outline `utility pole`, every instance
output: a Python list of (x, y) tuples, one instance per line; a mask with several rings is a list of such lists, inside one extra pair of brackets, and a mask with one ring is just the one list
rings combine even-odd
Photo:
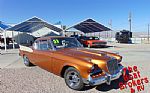
[(111, 30), (109, 31), (111, 31), (110, 36), (111, 39), (112, 37), (112, 20), (110, 20), (109, 25)]
[(132, 15), (130, 11), (129, 16), (129, 20), (128, 18), (129, 23), (130, 33), (132, 29), (132, 27), (131, 29), (132, 23), (131, 17)]
[(131, 18), (133, 17), (131, 17), (132, 15), (130, 11), (129, 16), (129, 20), (128, 18), (129, 24), (130, 33), (128, 33), (128, 34), (130, 38), (130, 34), (132, 30), (132, 22)]
[(148, 23), (148, 45), (149, 43), (149, 33), (150, 35), (149, 31), (149, 27), (150, 25)]

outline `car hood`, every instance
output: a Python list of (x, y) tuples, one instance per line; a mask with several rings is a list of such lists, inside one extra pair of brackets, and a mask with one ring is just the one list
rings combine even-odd
[(86, 62), (87, 64), (89, 63), (96, 64), (102, 69), (109, 73), (108, 69), (107, 62), (116, 56), (121, 58), (122, 57), (118, 55), (113, 53), (103, 51), (93, 50), (82, 48), (67, 48), (65, 49), (61, 49), (56, 52), (60, 55), (66, 56), (69, 57), (63, 60), (70, 61), (71, 61), (70, 57), (74, 58), (71, 60), (73, 61), (73, 59), (76, 59), (83, 61), (81, 62)]
[(80, 59), (87, 61), (88, 61), (98, 64), (104, 62), (106, 62), (111, 59), (111, 57), (107, 55), (107, 53), (103, 51), (92, 50), (81, 48), (68, 48), (66, 49), (61, 49), (57, 51), (59, 53), (64, 55), (69, 56)]

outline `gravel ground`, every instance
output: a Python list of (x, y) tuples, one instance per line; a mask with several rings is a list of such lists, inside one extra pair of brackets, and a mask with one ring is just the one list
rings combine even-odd
[[(97, 87), (91, 87), (87, 86), (84, 90), (85, 91), (75, 91), (68, 88), (65, 83), (63, 78), (60, 77), (46, 71), (41, 69), (38, 67), (33, 67), (31, 68), (19, 68), (15, 69), (13, 68), (9, 68), (1, 69), (0, 72), (1, 70), (0, 74), (2, 75), (0, 85), (0, 89), (1, 93), (74, 93), (78, 92), (89, 93), (104, 92), (115, 93), (116, 91), (116, 89), (121, 92), (119, 88), (118, 90), (118, 84), (116, 86), (116, 81), (113, 82), (112, 82), (111, 86), (109, 86), (105, 84), (102, 85)], [(118, 79), (117, 81), (118, 82)]]
[[(25, 67), (22, 63), (21, 57), (20, 59), (17, 59), (17, 61), (10, 64), (5, 67), (0, 69), (0, 93), (86, 93), (101, 93), (105, 92), (110, 93), (117, 93), (115, 92), (122, 93), (130, 93), (129, 88), (125, 89), (121, 91), (118, 86), (119, 81), (121, 81), (121, 79), (116, 80), (112, 82), (110, 86), (103, 84), (99, 86), (95, 87), (92, 87), (86, 86), (84, 90), (82, 91), (76, 91), (71, 89), (66, 86), (64, 79), (51, 73), (44, 70), (36, 66), (32, 67)], [(129, 45), (131, 46), (125, 45), (122, 46), (116, 45), (120, 47), (114, 48), (110, 48), (104, 49), (102, 50), (113, 51), (117, 51), (124, 57), (123, 61), (123, 65), (128, 66), (134, 66), (134, 65), (138, 66), (139, 69), (141, 73), (141, 77), (148, 77), (148, 78), (150, 82), (150, 65), (149, 61), (150, 55), (150, 50), (149, 45), (143, 46), (145, 47), (138, 45), (139, 46), (133, 45)], [(145, 84), (144, 89), (145, 87), (144, 91), (138, 93), (150, 93), (150, 83), (147, 84)]]

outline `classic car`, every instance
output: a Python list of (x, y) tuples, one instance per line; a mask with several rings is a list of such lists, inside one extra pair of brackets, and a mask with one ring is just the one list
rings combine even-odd
[(77, 90), (82, 90), (86, 84), (93, 86), (99, 85), (103, 83), (108, 83), (106, 84), (110, 85), (111, 81), (117, 79), (123, 74), (123, 70), (124, 66), (121, 65), (122, 56), (121, 56), (117, 54), (104, 51), (91, 50), (83, 48), (83, 47), (76, 38), (68, 37), (54, 36), (56, 37), (46, 37), (38, 38), (33, 44), (33, 46), (29, 47), (24, 46), (20, 46), (20, 55), (23, 57), (25, 66), (29, 66), (36, 65), (48, 71), (64, 78), (66, 85), (72, 89)]
[(79, 39), (80, 43), (87, 47), (93, 47), (106, 46), (107, 42), (103, 40), (101, 40), (97, 37), (91, 36), (80, 36), (79, 38), (78, 36), (78, 41)]

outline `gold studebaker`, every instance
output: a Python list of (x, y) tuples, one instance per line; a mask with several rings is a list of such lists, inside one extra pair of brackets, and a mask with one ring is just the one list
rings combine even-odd
[(29, 66), (36, 65), (50, 72), (60, 76), (64, 78), (67, 86), (75, 90), (79, 90), (83, 89), (84, 85), (87, 84), (92, 86), (99, 85), (103, 83), (105, 83), (110, 84), (112, 80), (118, 79), (122, 74), (123, 72), (123, 68), (124, 68), (121, 64), (122, 56), (119, 55), (115, 53), (112, 53), (103, 51), (91, 50), (83, 48), (83, 47), (76, 39), (71, 37), (66, 37), (56, 36), (54, 37), (45, 37), (39, 38), (35, 41), (31, 47), (20, 46), (20, 55), (23, 57), (25, 66)]

